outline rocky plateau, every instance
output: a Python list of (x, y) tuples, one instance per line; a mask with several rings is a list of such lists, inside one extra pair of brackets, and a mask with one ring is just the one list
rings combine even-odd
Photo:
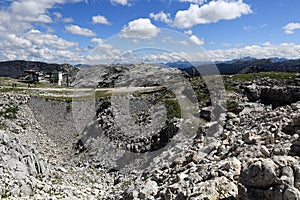
[[(3, 92), (0, 96), (0, 193), (2, 199), (116, 199), (125, 200), (129, 199), (194, 200), (198, 199), (217, 200), (243, 199), (247, 200), (258, 199), (281, 200), (300, 199), (300, 96), (299, 75), (293, 81), (276, 80), (268, 77), (245, 81), (236, 81), (228, 78), (224, 83), (232, 86), (231, 90), (226, 90), (225, 101), (234, 101), (235, 109), (227, 109), (226, 105), (215, 106), (208, 101), (199, 103), (199, 107), (195, 109), (199, 119), (198, 127), (190, 137), (185, 133), (186, 127), (195, 126), (194, 121), (190, 121), (182, 106), (179, 94), (187, 95), (187, 89), (175, 90), (172, 86), (153, 92), (141, 92), (100, 97), (94, 103), (95, 109), (90, 121), (84, 126), (78, 126), (78, 117), (74, 111), (78, 103), (54, 100), (13, 92)], [(138, 72), (138, 67), (133, 67), (135, 73), (130, 73), (129, 69), (110, 72), (108, 68), (101, 71), (101, 80), (85, 78), (89, 72), (80, 73), (74, 83), (74, 87), (86, 84), (92, 87), (99, 87), (99, 82), (108, 86), (129, 87), (133, 86), (144, 87), (151, 85), (164, 85), (166, 80), (157, 75), (158, 68), (146, 78), (153, 81), (149, 83), (145, 79), (139, 78), (134, 82), (135, 77), (143, 77)], [(184, 80), (181, 72), (172, 69), (166, 73), (178, 80)], [(195, 91), (204, 91), (205, 83), (201, 82), (190, 87)], [(186, 108), (192, 106), (185, 101)], [(94, 73), (93, 77), (99, 76)], [(177, 110), (180, 105), (181, 111)], [(187, 80), (184, 84), (189, 84)]]

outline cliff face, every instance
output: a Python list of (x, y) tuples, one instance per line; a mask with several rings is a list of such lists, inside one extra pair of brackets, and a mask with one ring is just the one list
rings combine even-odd
[(42, 129), (46, 131), (47, 137), (51, 139), (58, 147), (63, 153), (61, 156), (65, 159), (69, 159), (73, 153), (72, 151), (72, 147), (75, 141), (77, 134), (75, 127), (71, 107), (71, 102), (49, 100), (41, 98), (35, 97), (31, 97), (28, 102), (28, 105), (32, 112), (35, 118), (40, 125)]
[(258, 80), (247, 83), (243, 83), (240, 88), (244, 89), (244, 94), (248, 97), (249, 101), (256, 102), (254, 101), (259, 101), (267, 105), (271, 105), (275, 107), (279, 106), (288, 105), (292, 103), (294, 103), (300, 100), (300, 75), (297, 75), (295, 79), (293, 80), (286, 81), (282, 81), (274, 80), (269, 78), (259, 79)]
[(262, 86), (250, 85), (252, 86), (247, 86), (245, 89), (246, 94), (250, 101), (255, 101), (259, 100), (263, 103), (268, 105), (270, 104), (274, 106), (278, 106), (287, 105), (291, 103), (294, 103), (300, 100), (300, 87), (295, 86), (279, 87)]

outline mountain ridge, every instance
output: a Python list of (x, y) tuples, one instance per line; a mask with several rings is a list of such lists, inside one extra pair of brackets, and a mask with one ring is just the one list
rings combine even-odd
[[(172, 68), (176, 68), (181, 70), (187, 73), (191, 76), (199, 76), (201, 72), (196, 69), (200, 69), (202, 65), (212, 64), (216, 65), (221, 75), (240, 74), (256, 72), (272, 71), (277, 72), (300, 72), (300, 59), (295, 59), (295, 60), (283, 58), (275, 58), (259, 59), (248, 57), (240, 59), (234, 59), (230, 61), (218, 62), (205, 62), (199, 61), (195, 62), (181, 61), (177, 61), (165, 63), (163, 65)], [(0, 77), (7, 77), (16, 78), (23, 75), (25, 70), (32, 70), (41, 71), (45, 73), (56, 71), (68, 72), (73, 71), (78, 71), (78, 69), (90, 67), (90, 65), (83, 64), (75, 65), (74, 66), (66, 63), (62, 64), (49, 63), (37, 61), (14, 60), (10, 61), (4, 61), (0, 62)]]

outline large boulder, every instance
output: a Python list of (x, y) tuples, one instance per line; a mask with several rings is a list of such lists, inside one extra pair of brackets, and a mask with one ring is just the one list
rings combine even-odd
[(290, 199), (299, 199), (300, 195), (299, 186), (299, 168), (300, 164), (299, 161), (292, 157), (288, 156), (276, 156), (272, 158), (262, 159), (253, 159), (245, 163), (244, 163), (239, 180), (239, 186), (238, 184), (239, 193), (239, 197), (246, 200), (257, 199), (277, 200)]
[(270, 104), (276, 107), (278, 106), (287, 105), (296, 102), (300, 100), (300, 87), (298, 86), (270, 86), (253, 84), (251, 85), (242, 86), (248, 99), (253, 102), (258, 101), (258, 100), (265, 104)]

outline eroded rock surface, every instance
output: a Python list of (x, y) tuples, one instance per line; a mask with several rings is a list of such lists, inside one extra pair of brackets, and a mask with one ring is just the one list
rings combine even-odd
[(17, 195), (30, 195), (36, 185), (37, 179), (38, 177), (47, 175), (48, 171), (48, 167), (46, 162), (41, 156), (34, 148), (24, 145), (20, 144), (19, 140), (13, 136), (10, 135), (5, 132), (0, 130), (0, 181), (1, 179), (0, 190), (2, 196)]
[[(299, 199), (300, 183), (300, 140), (299, 131), (300, 101), (274, 106), (262, 101), (249, 102), (249, 98), (238, 93), (235, 100), (240, 108), (233, 112), (225, 112), (215, 118), (214, 108), (201, 109), (207, 111), (206, 116), (209, 122), (199, 128), (198, 132), (184, 144), (180, 143), (167, 146), (173, 141), (179, 141), (181, 132), (173, 131), (172, 127), (182, 128), (181, 124), (194, 124), (179, 118), (168, 118), (168, 112), (163, 101), (155, 101), (175, 98), (170, 94), (148, 94), (114, 96), (112, 100), (107, 97), (99, 99), (97, 103), (98, 108), (92, 122), (87, 125), (82, 133), (72, 132), (73, 126), (67, 103), (35, 99), (25, 95), (9, 94), (1, 94), (0, 109), (1, 128), (0, 135), (0, 191), (2, 196), (11, 199), (159, 199), (270, 199)], [(156, 136), (163, 136), (159, 139), (169, 139), (166, 146), (160, 146), (152, 140)], [(172, 137), (160, 133), (171, 122), (170, 132), (175, 133)], [(260, 87), (271, 87), (269, 79), (262, 79), (261, 84), (255, 83)], [(147, 159), (151, 161), (150, 168), (137, 167)], [(52, 117), (57, 119), (43, 125), (43, 116), (47, 117), (46, 123)], [(120, 170), (128, 164), (126, 173)], [(98, 131), (102, 129), (101, 137), (97, 138)], [(115, 165), (117, 160), (119, 168), (109, 167)], [(284, 88), (285, 84), (280, 82), (278, 86)], [(261, 93), (257, 92), (254, 96), (260, 97)], [(42, 104), (47, 104), (43, 112)], [(134, 136), (133, 131), (141, 134)], [(299, 99), (296, 92), (294, 98)], [(127, 111), (131, 114), (128, 119)], [(149, 134), (146, 130), (154, 131)], [(123, 155), (122, 160), (117, 156)], [(61, 112), (51, 110), (55, 108)], [(61, 125), (63, 132), (59, 132)], [(133, 156), (140, 156), (136, 160)], [(158, 145), (157, 149), (151, 147)], [(258, 88), (253, 87), (253, 92)], [(72, 147), (77, 145), (77, 150)]]
[(243, 199), (279, 199), (277, 200), (286, 199), (300, 199), (299, 180), (299, 160), (289, 156), (273, 156), (275, 157), (264, 159), (252, 159), (244, 165), (240, 176), (239, 183), (239, 197)]
[(253, 81), (250, 83), (240, 85), (242, 86), (240, 87), (244, 89), (245, 93), (249, 100), (255, 102), (255, 101), (259, 101), (267, 105), (272, 105), (276, 107), (279, 106), (288, 105), (292, 103), (294, 103), (300, 100), (300, 86), (296, 80), (294, 81), (280, 81), (272, 79), (264, 78), (265, 79), (261, 79)]

